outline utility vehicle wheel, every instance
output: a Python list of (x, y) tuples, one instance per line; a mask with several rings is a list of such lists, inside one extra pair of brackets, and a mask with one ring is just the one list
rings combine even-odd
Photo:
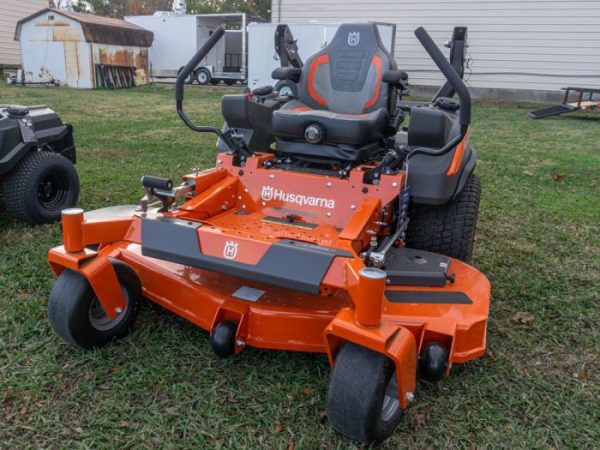
[[(194, 75), (192, 74), (190, 74), (185, 81), (188, 84), (193, 84), (194, 79)], [(184, 68), (185, 67), (182, 67), (178, 70), (177, 75), (178, 77), (179, 75)]]
[(379, 442), (391, 435), (403, 416), (403, 411), (399, 403), (394, 361), (383, 355), (352, 343), (345, 343), (338, 354), (330, 377), (327, 393), (327, 414), (332, 425), (338, 432), (354, 440), (368, 444)]
[(437, 381), (443, 378), (448, 364), (448, 350), (442, 344), (433, 342), (426, 345), (419, 359), (419, 365), (420, 375), (424, 378), (430, 381)]
[(439, 253), (467, 262), (471, 261), (479, 208), (481, 188), (479, 179), (476, 175), (472, 174), (467, 181), (461, 193), (454, 199), (443, 205), (429, 205), (411, 204), (409, 211), (409, 222), (406, 237), (406, 247)]
[(281, 96), (296, 97), (297, 97), (297, 88), (295, 84), (284, 81), (279, 81), (274, 87), (275, 90), (278, 91)]
[(59, 154), (47, 151), (36, 151), (25, 156), (9, 174), (2, 185), (7, 209), (17, 219), (33, 224), (49, 223), (60, 219), (62, 210), (74, 206), (77, 201), (79, 193), (79, 181), (77, 173), (71, 162)]
[(211, 76), (210, 72), (206, 69), (204, 68), (200, 68), (196, 73), (196, 81), (201, 85), (206, 85), (210, 83), (211, 81)]
[(210, 335), (210, 344), (212, 349), (215, 354), (223, 358), (231, 356), (235, 353), (235, 339), (237, 328), (237, 324), (231, 321), (222, 321), (217, 324)]
[(79, 273), (66, 269), (61, 274), (55, 281), (50, 294), (48, 308), (49, 322), (57, 334), (73, 347), (87, 349), (105, 346), (115, 339), (121, 338), (127, 335), (137, 315), (141, 296), (141, 286), (138, 278), (134, 271), (123, 262), (115, 260), (113, 264), (125, 298), (127, 302), (123, 311), (114, 319), (110, 319), (106, 314), (85, 277)]
[(235, 84), (236, 82), (236, 80), (232, 79), (225, 79), (225, 83), (227, 86), (231, 86)]
[(220, 81), (219, 79), (211, 78), (210, 83), (212, 85), (217, 85), (221, 82)]

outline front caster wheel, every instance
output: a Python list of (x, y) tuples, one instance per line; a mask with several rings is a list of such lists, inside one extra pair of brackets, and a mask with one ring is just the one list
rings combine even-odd
[(48, 315), (50, 324), (56, 333), (73, 347), (87, 349), (105, 346), (115, 339), (119, 339), (127, 335), (137, 315), (141, 296), (141, 286), (136, 274), (131, 268), (121, 261), (115, 260), (113, 263), (126, 303), (124, 310), (114, 319), (109, 319), (86, 278), (79, 273), (66, 268), (55, 281), (50, 294), (48, 306)]
[(399, 403), (394, 362), (383, 355), (352, 343), (345, 343), (338, 354), (330, 378), (327, 393), (327, 414), (332, 425), (338, 432), (356, 441), (369, 444), (380, 442), (391, 435), (403, 416), (403, 411)]
[(437, 381), (443, 378), (448, 365), (448, 351), (444, 345), (434, 342), (426, 345), (419, 360), (419, 367), (421, 376), (430, 381)]
[(235, 340), (237, 329), (236, 323), (229, 321), (222, 321), (215, 326), (210, 336), (210, 344), (213, 351), (216, 355), (223, 358), (231, 356), (235, 353)]

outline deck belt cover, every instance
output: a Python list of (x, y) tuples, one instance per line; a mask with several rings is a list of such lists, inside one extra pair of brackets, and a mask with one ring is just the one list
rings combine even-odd
[(168, 218), (142, 218), (142, 238), (141, 243), (142, 255), (251, 280), (318, 295), (321, 282), (335, 257), (352, 257), (352, 253), (333, 248), (318, 246), (313, 244), (285, 239), (272, 244), (259, 262), (255, 265), (242, 263), (202, 254), (200, 250), (197, 231), (203, 224), (195, 222)]

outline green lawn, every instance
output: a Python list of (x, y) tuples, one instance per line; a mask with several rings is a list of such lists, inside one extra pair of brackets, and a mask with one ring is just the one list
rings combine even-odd
[[(420, 383), (416, 401), (399, 429), (381, 448), (503, 447), (508, 448), (589, 448), (600, 445), (599, 326), (600, 262), (600, 113), (533, 122), (525, 116), (531, 105), (478, 102), (474, 109), (473, 141), (479, 156), (477, 171), (482, 181), (483, 193), (474, 264), (490, 278), (493, 288), (486, 357), (457, 367), (448, 379), (436, 385)], [(325, 356), (248, 349), (234, 358), (222, 361), (210, 353), (207, 333), (158, 307), (144, 306), (131, 336), (105, 349), (82, 353), (69, 348), (52, 331), (46, 318), (46, 302), (53, 278), (46, 261), (47, 250), (61, 242), (58, 224), (32, 228), (12, 221), (2, 209), (0, 219), (0, 448), (55, 448), (157, 447), (166, 448), (354, 448), (353, 443), (331, 431), (324, 414), (328, 365)], [(79, 205), (86, 209), (137, 202), (142, 195), (139, 180), (142, 174), (176, 177), (195, 167), (210, 167), (214, 158), (214, 136), (194, 134), (181, 123), (174, 110), (173, 89), (164, 85), (110, 92), (0, 86), (0, 103), (48, 104), (75, 127), (82, 192)], [(196, 121), (221, 126), (219, 96), (233, 89), (191, 88), (187, 97), (190, 114)]]

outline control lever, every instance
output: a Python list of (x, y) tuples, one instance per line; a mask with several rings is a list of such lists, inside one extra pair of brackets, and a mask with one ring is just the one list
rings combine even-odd
[(145, 214), (148, 210), (148, 206), (156, 200), (160, 202), (162, 206), (158, 212), (166, 212), (172, 207), (177, 197), (187, 194), (193, 191), (195, 184), (194, 179), (189, 179), (183, 182), (180, 186), (173, 188), (173, 181), (169, 179), (151, 176), (143, 176), (141, 180), (145, 195), (140, 201), (139, 210)]

